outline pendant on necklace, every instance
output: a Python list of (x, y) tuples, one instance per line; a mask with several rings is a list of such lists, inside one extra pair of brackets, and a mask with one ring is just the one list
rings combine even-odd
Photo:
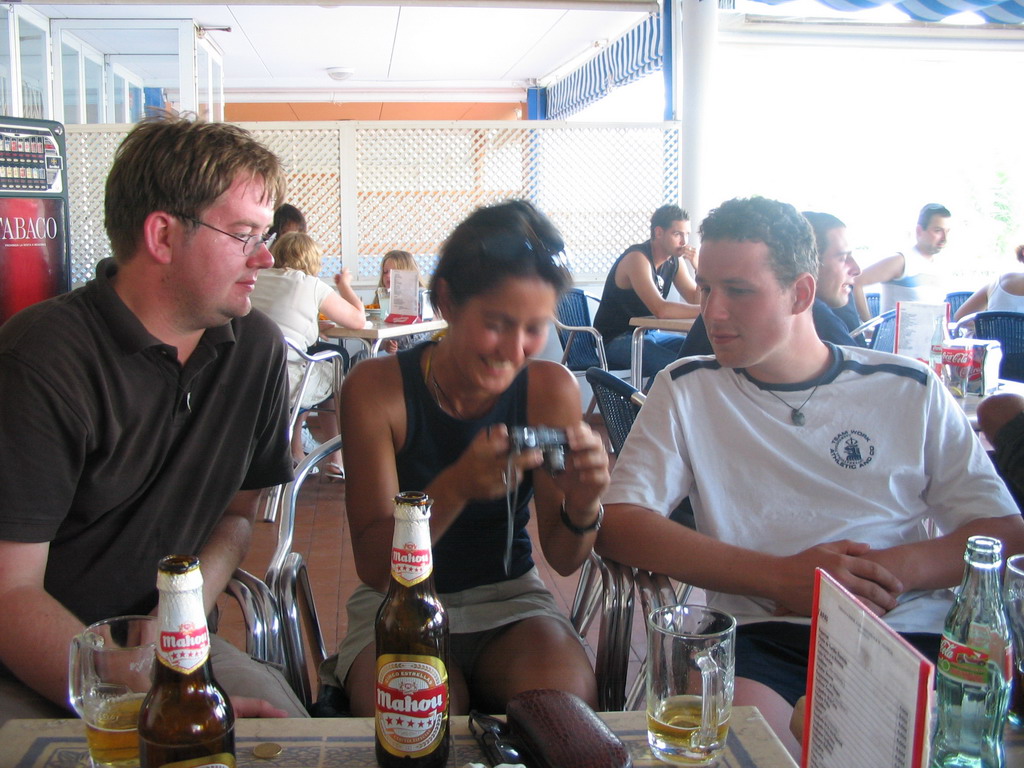
[(805, 423), (805, 416), (801, 410), (797, 409), (791, 409), (791, 420), (794, 425), (799, 426), (803, 426)]

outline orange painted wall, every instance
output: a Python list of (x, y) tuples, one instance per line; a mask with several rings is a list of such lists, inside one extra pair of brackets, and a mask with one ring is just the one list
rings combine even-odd
[(525, 119), (527, 105), (517, 102), (510, 103), (380, 102), (333, 103), (296, 103), (225, 103), (225, 119), (230, 122), (313, 121), (352, 120), (372, 121), (377, 120), (447, 121), (470, 120), (474, 121), (497, 120), (515, 121)]

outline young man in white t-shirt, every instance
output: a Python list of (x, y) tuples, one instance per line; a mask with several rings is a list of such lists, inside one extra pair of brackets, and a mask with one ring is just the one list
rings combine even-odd
[[(803, 692), (815, 567), (823, 567), (926, 652), (935, 655), (951, 587), (959, 581), (967, 536), (982, 533), (1003, 539), (1006, 554), (1024, 551), (1024, 523), (962, 412), (925, 365), (877, 351), (828, 344), (817, 338), (811, 314), (818, 266), (811, 227), (792, 206), (762, 198), (728, 200), (703, 221), (697, 277), (702, 311), (715, 355), (680, 360), (660, 373), (619, 457), (605, 498), (606, 516), (595, 550), (624, 564), (659, 572), (708, 590), (709, 602), (738, 618), (736, 704), (756, 705), (795, 754), (800, 749), (787, 729), (794, 701)], [(693, 505), (696, 531), (675, 523), (666, 516), (687, 496)], [(925, 523), (933, 520), (941, 535), (929, 540)]]

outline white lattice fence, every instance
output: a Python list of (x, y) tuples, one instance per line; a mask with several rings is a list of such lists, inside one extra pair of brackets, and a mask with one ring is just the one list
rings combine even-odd
[[(289, 176), (289, 201), (305, 212), (311, 233), (326, 251), (323, 275), (333, 274), (344, 263), (364, 286), (376, 281), (382, 254), (395, 247), (412, 252), (426, 274), (433, 270), (437, 249), (454, 225), (477, 206), (512, 197), (529, 198), (551, 217), (565, 237), (569, 259), (578, 281), (602, 280), (612, 260), (628, 245), (646, 238), (650, 212), (665, 201), (677, 201), (679, 186), (679, 129), (673, 124), (620, 125), (616, 126), (549, 123), (348, 123), (246, 124), (258, 138), (281, 157)], [(90, 277), (94, 263), (109, 252), (102, 224), (103, 184), (115, 150), (128, 126), (68, 126), (68, 158), (71, 187), (73, 278), (77, 283)]]

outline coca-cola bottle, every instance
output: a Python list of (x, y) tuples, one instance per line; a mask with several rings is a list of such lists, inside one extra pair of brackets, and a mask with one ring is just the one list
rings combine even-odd
[(192, 768), (231, 768), (235, 767), (234, 729), (235, 715), (227, 695), (214, 678), (210, 660), (210, 642), (203, 600), (203, 579), (197, 557), (190, 555), (172, 555), (160, 559), (156, 586), (160, 592), (158, 613), (160, 626), (153, 683), (139, 713), (140, 760), (141, 768), (159, 768), (170, 765)]
[(937, 724), (932, 747), (932, 768), (1004, 768), (1003, 732), (1008, 708), (1012, 665), (1012, 648), (1001, 592), (1002, 542), (997, 539), (974, 535), (969, 539), (964, 557), (966, 566), (960, 590), (946, 619), (939, 652), (937, 690), (938, 705)]
[(430, 498), (420, 492), (405, 492), (394, 497), (395, 517), (389, 590), (376, 615), (375, 751), (378, 762), (383, 768), (441, 768), (446, 764), (449, 751), (449, 697), (448, 674), (449, 632), (447, 616), (434, 588), (430, 530)]

